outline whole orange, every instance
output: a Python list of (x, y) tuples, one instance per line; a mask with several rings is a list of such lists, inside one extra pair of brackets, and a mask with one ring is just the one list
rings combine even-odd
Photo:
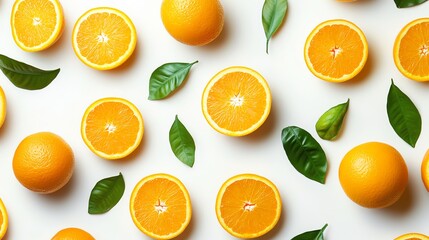
[(35, 192), (42, 193), (51, 193), (56, 191), (63, 187), (70, 179), (73, 173), (74, 167), (74, 156), (71, 147), (58, 135), (48, 132), (40, 132), (28, 136), (21, 141), (15, 152), (13, 160), (13, 171), (18, 181), (25, 187)]
[(224, 15), (223, 8), (219, 0), (163, 0), (161, 7), (161, 16), (163, 24), (170, 35), (180, 42), (194, 46), (198, 46), (205, 45), (211, 42), (219, 36), (224, 26)]
[(66, 228), (61, 230), (55, 234), (53, 238), (50, 240), (95, 240), (95, 239), (92, 235), (85, 231), (79, 228), (69, 227), (71, 228)]
[(342, 187), (347, 196), (356, 203), (364, 207), (371, 208), (381, 208), (390, 206), (398, 200), (405, 190), (408, 182), (408, 170), (405, 162), (400, 153), (394, 148), (388, 144), (377, 142), (369, 142), (357, 146), (350, 150), (344, 157), (339, 168), (339, 179)]

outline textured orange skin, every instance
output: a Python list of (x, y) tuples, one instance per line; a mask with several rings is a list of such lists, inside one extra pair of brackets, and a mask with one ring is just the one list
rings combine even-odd
[(47, 132), (40, 132), (28, 136), (17, 146), (13, 160), (13, 171), (18, 181), (25, 187), (32, 191), (45, 194), (55, 192), (67, 184), (73, 174), (74, 166), (74, 156), (71, 148), (62, 138), (55, 134)]
[(389, 145), (378, 142), (369, 142), (357, 146), (349, 151), (344, 157), (339, 168), (339, 177), (341, 185), (348, 197), (356, 203), (364, 207), (371, 208), (380, 208), (387, 207), (395, 203), (401, 196), (405, 190), (408, 182), (408, 170), (404, 160), (398, 151)]
[(81, 229), (72, 227), (71, 228), (67, 228), (63, 229), (56, 233), (54, 237), (50, 240), (95, 240), (95, 239), (92, 235), (85, 231)]
[(197, 46), (205, 45), (211, 42), (219, 36), (223, 28), (224, 22), (224, 13), (223, 8), (219, 0), (163, 0), (161, 8), (161, 17), (164, 25), (169, 34), (178, 41), (188, 45)]

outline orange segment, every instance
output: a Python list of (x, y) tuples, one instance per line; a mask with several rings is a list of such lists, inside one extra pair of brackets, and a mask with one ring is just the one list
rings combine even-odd
[(324, 80), (332, 82), (343, 82), (351, 79), (357, 75), (363, 68), (366, 62), (368, 54), (368, 48), (367, 41), (363, 32), (353, 23), (342, 19), (329, 20), (320, 24), (311, 32), (306, 41), (304, 49), (304, 55), (307, 66), (312, 73), (317, 77)]
[(124, 13), (117, 9), (104, 7), (92, 9), (83, 14), (77, 21), (74, 27), (72, 35), (72, 42), (75, 53), (82, 62), (95, 69), (102, 70), (107, 70), (115, 68), (124, 63), (132, 54), (135, 48), (137, 40), (137, 36), (135, 27), (130, 18)]
[(61, 35), (63, 30), (64, 20), (62, 6), (58, 0), (16, 0), (13, 6), (11, 16), (11, 23), (12, 33), (15, 43), (21, 48), (26, 51), (30, 51), (31, 52), (43, 50), (49, 47), (57, 41)]
[(425, 155), (422, 162), (421, 167), (421, 177), (425, 187), (429, 193), (429, 150), (428, 150)]
[(255, 238), (263, 235), (271, 230), (277, 223), (281, 214), (281, 202), (280, 195), (276, 187), (272, 182), (265, 178), (254, 174), (241, 174), (228, 179), (222, 186), (218, 193), (216, 201), (216, 214), (219, 222), (226, 231), (232, 235), (239, 238)]
[(118, 98), (104, 98), (98, 100), (90, 105), (85, 112), (82, 120), (81, 129), (81, 134), (83, 139), (86, 144), (94, 153), (103, 158), (108, 159), (117, 159), (125, 157), (135, 150), (139, 145), (142, 139), (144, 129), (142, 116), (138, 109), (130, 102), (124, 99)]
[(418, 233), (409, 233), (402, 235), (394, 239), (395, 240), (429, 240), (429, 237), (425, 235)]
[(141, 179), (137, 184), (133, 190), (130, 201), (130, 212), (134, 223), (142, 232), (155, 239), (170, 239), (175, 237), (182, 233), (189, 223), (192, 215), (191, 204), (189, 193), (181, 181), (173, 176), (166, 174), (154, 174)]
[(251, 133), (261, 126), (269, 115), (271, 107), (271, 93), (267, 82), (258, 72), (246, 67), (236, 66), (238, 67), (230, 67), (223, 70), (216, 74), (208, 83), (204, 90), (202, 98), (202, 108), (205, 118), (212, 127), (219, 132), (231, 136), (243, 136)]
[(422, 19), (417, 19), (407, 24), (399, 33), (395, 41), (393, 52), (395, 64), (401, 73), (408, 78), (418, 81), (429, 81), (429, 18), (420, 18)]
[(8, 228), (8, 215), (4, 204), (0, 198), (0, 239), (2, 239), (6, 233)]

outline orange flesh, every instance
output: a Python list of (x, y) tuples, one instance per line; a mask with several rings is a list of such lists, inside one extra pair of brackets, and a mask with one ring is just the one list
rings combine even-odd
[(207, 101), (207, 110), (212, 119), (219, 127), (233, 131), (240, 131), (247, 130), (261, 119), (264, 113), (267, 104), (266, 99), (267, 95), (263, 87), (255, 77), (248, 73), (242, 72), (232, 72), (225, 75), (214, 84), (210, 90)]
[(111, 13), (107, 13), (96, 13), (91, 15), (81, 23), (77, 36), (78, 48), (82, 56), (86, 57), (88, 61), (100, 65), (109, 64), (118, 61), (129, 49), (129, 44), (122, 44), (132, 42), (131, 37), (132, 34), (129, 26), (122, 17)]
[(116, 102), (105, 102), (95, 107), (88, 115), (85, 128), (87, 138), (96, 150), (103, 152), (109, 155), (126, 152), (125, 151), (134, 145), (139, 131), (139, 121), (130, 108), (122, 103)]
[(223, 195), (220, 209), (221, 215), (226, 225), (234, 232), (241, 234), (252, 234), (264, 231), (265, 229), (273, 224), (272, 220), (276, 219), (278, 207), (274, 191), (263, 182), (251, 179), (243, 179), (235, 182), (228, 186)]
[(308, 51), (308, 55), (315, 70), (325, 76), (328, 76), (332, 78), (340, 78), (351, 73), (360, 65), (363, 58), (363, 51), (364, 47), (361, 39), (357, 32), (349, 27), (344, 25), (330, 25), (322, 28), (312, 39)]
[(23, 43), (26, 47), (32, 47), (37, 46), (45, 42), (51, 35), (55, 28), (57, 24), (56, 13), (54, 5), (51, 2), (44, 0), (43, 0), (29, 2), (25, 1), (21, 2), (17, 11), (14, 18), (14, 26), (16, 30), (19, 41)]
[(414, 75), (422, 77), (425, 77), (429, 75), (429, 22), (423, 22), (416, 25), (410, 28), (406, 34), (402, 39), (400, 43), (399, 50), (399, 57), (400, 62), (404, 69)]
[(143, 184), (136, 195), (134, 202), (134, 210), (136, 219), (144, 229), (161, 236), (170, 234), (178, 231), (186, 221), (187, 215), (186, 197), (180, 187), (172, 181), (162, 178), (155, 178), (157, 179), (150, 180)]

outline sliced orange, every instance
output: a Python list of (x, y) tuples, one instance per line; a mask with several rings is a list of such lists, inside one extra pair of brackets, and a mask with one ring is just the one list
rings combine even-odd
[(273, 183), (264, 177), (253, 174), (240, 174), (228, 179), (222, 186), (218, 193), (216, 201), (216, 214), (219, 222), (224, 229), (233, 236), (240, 238), (255, 238), (265, 234), (275, 227), (280, 217), (282, 206), (279, 191)]
[(366, 38), (360, 28), (350, 21), (339, 19), (324, 21), (315, 27), (309, 35), (305, 43), (304, 52), (304, 56), (306, 64), (310, 71), (317, 77), (323, 80), (334, 82), (343, 82), (351, 79), (357, 75), (363, 68), (367, 60), (368, 54), (368, 46)]
[(7, 211), (4, 204), (0, 198), (0, 239), (2, 239), (6, 233), (8, 228), (8, 216)]
[(59, 231), (53, 236), (51, 240), (95, 240), (95, 238), (89, 233), (82, 229), (74, 227), (68, 227), (70, 228), (65, 228)]
[(395, 41), (393, 50), (394, 62), (399, 71), (405, 76), (410, 79), (418, 81), (429, 81), (429, 18), (420, 18), (408, 23), (399, 33)]
[(425, 155), (422, 162), (421, 167), (421, 177), (425, 187), (429, 193), (429, 150), (428, 150)]
[(124, 63), (132, 54), (135, 48), (137, 40), (137, 36), (135, 27), (131, 19), (124, 13), (117, 9), (105, 7), (101, 7), (89, 10), (80, 17), (75, 24), (72, 35), (72, 44), (76, 55), (82, 62), (91, 67), (98, 70), (107, 70), (115, 68)]
[(202, 98), (202, 109), (204, 116), (210, 125), (217, 131), (223, 134), (231, 136), (243, 136), (252, 133), (264, 123), (270, 113), (271, 107), (271, 94), (269, 86), (264, 77), (254, 70), (246, 67), (238, 66), (234, 66), (225, 69), (217, 73), (208, 83), (204, 90)]
[(13, 6), (11, 16), (11, 25), (13, 38), (16, 44), (23, 50), (31, 52), (44, 50), (49, 47), (57, 41), (63, 32), (64, 20), (62, 6), (58, 0), (16, 0)]
[(6, 97), (4, 92), (2, 88), (0, 86), (0, 129), (3, 124), (5, 120), (6, 116)]
[(425, 235), (418, 233), (409, 233), (402, 235), (394, 239), (395, 240), (429, 240), (429, 237)]
[(97, 155), (106, 159), (119, 159), (127, 156), (135, 150), (141, 142), (144, 130), (143, 120), (140, 112), (135, 105), (127, 100), (120, 98), (104, 98), (96, 101), (87, 108), (84, 114), (81, 125), (81, 135), (86, 145)]
[(188, 225), (191, 219), (192, 212), (190, 196), (186, 188), (180, 180), (173, 176), (166, 174), (153, 174), (142, 179), (138, 182), (132, 192), (130, 200), (130, 212), (133, 221), (139, 230), (154, 239), (171, 239), (181, 234)]

